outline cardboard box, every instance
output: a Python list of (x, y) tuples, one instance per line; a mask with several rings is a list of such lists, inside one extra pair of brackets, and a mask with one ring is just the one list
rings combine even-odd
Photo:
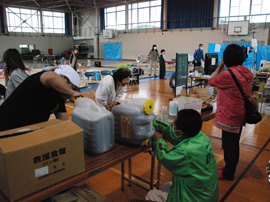
[(13, 201), (45, 188), (51, 185), (85, 171), (84, 153), (83, 144), (83, 138), (82, 129), (72, 122), (68, 121), (53, 120), (51, 121), (45, 122), (28, 126), (6, 131), (0, 132), (0, 189), (9, 200)]
[(203, 88), (193, 87), (195, 88), (191, 88), (189, 89), (189, 93), (187, 96), (186, 91), (185, 89), (182, 89), (181, 94), (181, 96), (191, 97), (194, 98), (198, 98), (204, 101), (209, 101), (213, 100), (213, 96), (208, 93), (208, 89), (207, 88)]
[(73, 187), (66, 193), (59, 194), (55, 196), (54, 195), (51, 199), (52, 202), (111, 202), (110, 200), (86, 184), (83, 185), (74, 187)]
[(86, 184), (83, 185), (71, 188), (70, 192), (71, 191), (74, 194), (80, 199), (84, 202), (111, 202), (110, 200), (92, 188)]

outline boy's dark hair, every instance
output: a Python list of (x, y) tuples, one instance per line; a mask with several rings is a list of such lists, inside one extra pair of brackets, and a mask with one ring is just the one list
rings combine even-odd
[(199, 47), (202, 45), (204, 44), (199, 44)]
[[(121, 68), (117, 70), (112, 76), (114, 80), (115, 84), (117, 84), (117, 81), (121, 82), (122, 80), (130, 76), (131, 72), (129, 69), (125, 68)], [(116, 88), (116, 85), (115, 86)]]
[(226, 66), (228, 67), (242, 65), (245, 60), (246, 59), (242, 49), (239, 45), (235, 44), (229, 44), (231, 45), (227, 46), (223, 53), (223, 59)]
[(163, 50), (162, 48), (161, 53), (165, 52), (164, 48)]
[(184, 137), (187, 138), (196, 136), (200, 131), (202, 126), (202, 120), (200, 114), (196, 111), (192, 109), (182, 109), (184, 110), (180, 110), (177, 115), (177, 119), (175, 122), (175, 126), (177, 130), (180, 130), (184, 133)]

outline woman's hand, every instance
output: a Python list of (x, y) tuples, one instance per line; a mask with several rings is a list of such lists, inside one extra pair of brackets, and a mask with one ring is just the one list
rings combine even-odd
[(74, 100), (78, 97), (84, 97), (84, 95), (80, 92), (76, 91), (72, 91), (74, 92), (69, 96), (69, 100), (73, 103), (74, 103)]
[(222, 58), (220, 65), (219, 66), (223, 69), (225, 66), (224, 60)]
[(217, 74), (221, 74), (220, 73), (225, 66), (224, 60), (222, 59), (220, 63), (220, 64), (215, 71)]
[(105, 108), (109, 111), (111, 111), (111, 107), (109, 105), (105, 105)]

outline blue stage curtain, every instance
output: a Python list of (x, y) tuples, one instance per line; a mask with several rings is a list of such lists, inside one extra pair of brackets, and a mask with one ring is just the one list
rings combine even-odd
[(169, 0), (168, 3), (168, 29), (187, 28), (213, 27), (213, 16), (214, 4), (214, 0)]
[(71, 17), (70, 13), (65, 13), (65, 35), (70, 35), (71, 34), (70, 31), (70, 15)]
[(104, 28), (105, 30), (105, 17), (104, 8), (101, 8), (100, 11), (100, 30), (101, 32)]
[(160, 28), (163, 29), (163, 20), (165, 20), (164, 17), (163, 6), (164, 8), (164, 0), (162, 0), (161, 9), (161, 17)]
[(4, 20), (3, 12), (3, 8), (4, 7), (0, 6), (0, 23), (1, 33), (5, 33)]

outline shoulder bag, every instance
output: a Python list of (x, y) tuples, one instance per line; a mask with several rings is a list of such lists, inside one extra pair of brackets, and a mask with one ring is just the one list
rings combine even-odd
[(261, 121), (262, 119), (261, 115), (260, 114), (253, 105), (250, 101), (246, 96), (241, 87), (238, 81), (233, 72), (229, 69), (228, 70), (230, 73), (237, 86), (241, 93), (244, 99), (245, 106), (246, 112), (245, 119), (246, 117), (246, 123), (253, 124), (255, 124)]

